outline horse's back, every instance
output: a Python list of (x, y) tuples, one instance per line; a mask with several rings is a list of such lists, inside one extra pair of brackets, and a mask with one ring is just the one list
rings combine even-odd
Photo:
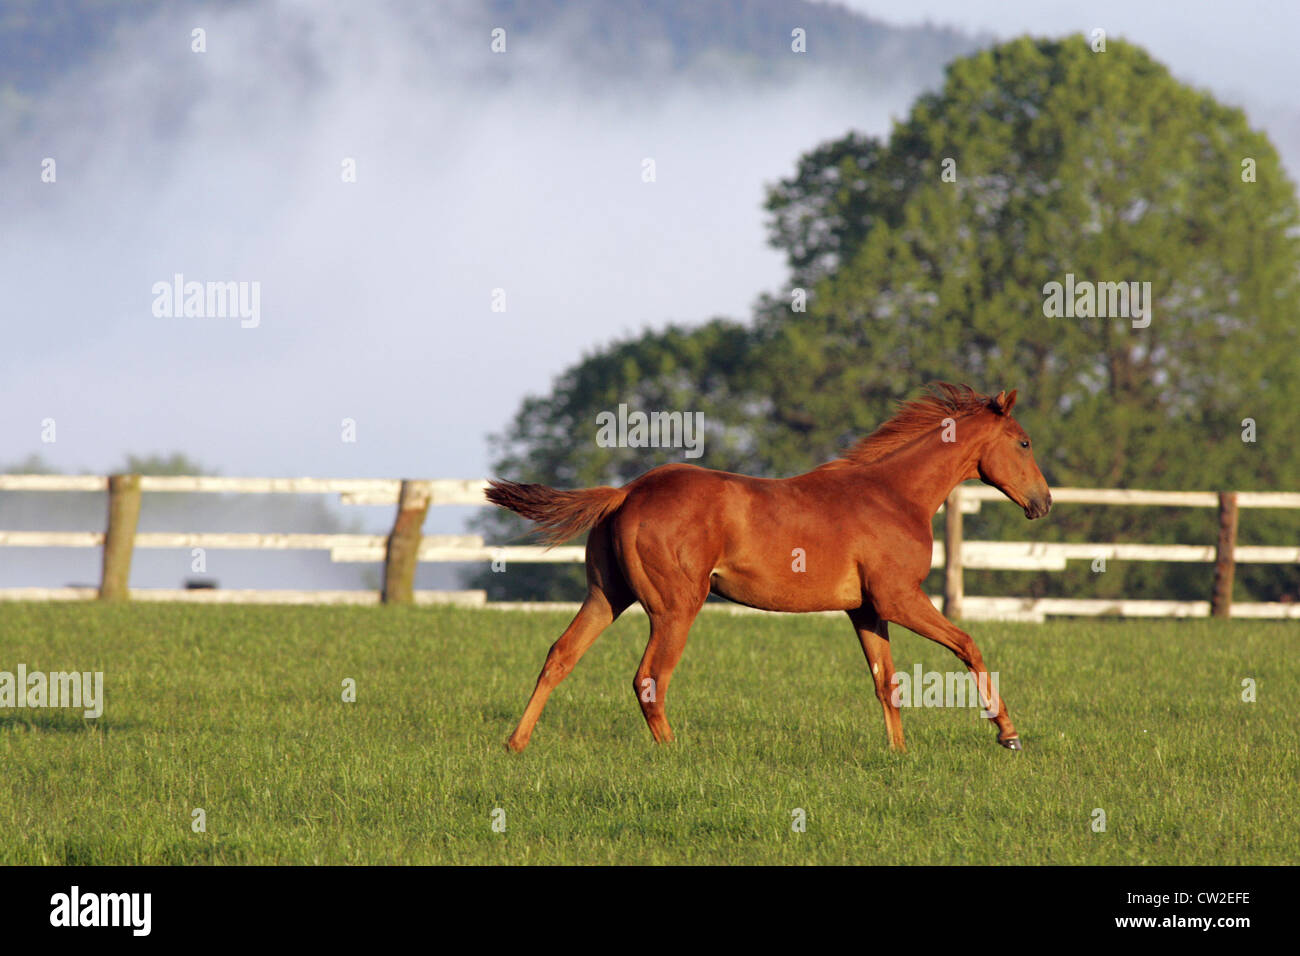
[[(857, 557), (841, 511), (813, 486), (797, 479), (763, 479), (676, 463), (653, 469), (627, 485), (628, 496), (611, 519), (614, 547), (635, 588), (644, 580), (662, 594), (662, 589), (648, 577), (654, 568), (661, 575), (707, 589), (742, 604), (774, 610), (821, 610), (854, 608), (862, 599)], [(672, 587), (666, 578), (657, 583)]]

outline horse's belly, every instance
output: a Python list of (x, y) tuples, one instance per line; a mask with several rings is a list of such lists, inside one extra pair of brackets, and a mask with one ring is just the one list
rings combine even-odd
[(813, 570), (804, 566), (801, 571), (799, 558), (793, 556), (786, 569), (774, 571), (723, 565), (712, 572), (710, 583), (712, 592), (737, 603), (766, 610), (792, 612), (805, 612), (829, 610), (846, 610), (857, 607), (862, 603), (861, 583), (855, 567)]

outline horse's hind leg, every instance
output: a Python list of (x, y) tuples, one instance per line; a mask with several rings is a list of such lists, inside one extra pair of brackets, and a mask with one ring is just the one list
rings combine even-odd
[(894, 668), (887, 624), (869, 604), (847, 612), (857, 632), (871, 672), (877, 697), (882, 707), (891, 750), (902, 752), (905, 748), (900, 711), (894, 699)]
[(633, 681), (633, 687), (644, 717), (656, 742), (669, 743), (675, 738), (666, 717), (665, 702), (669, 681), (685, 647), (694, 615), (664, 613), (651, 616), (651, 635)]
[(633, 682), (634, 690), (646, 721), (656, 742), (663, 743), (670, 742), (675, 738), (667, 719), (665, 705), (667, 689), (673, 672), (682, 655), (697, 610), (689, 612), (663, 612), (651, 615), (651, 635)]
[(552, 691), (571, 671), (581, 657), (603, 631), (631, 603), (633, 596), (622, 576), (610, 558), (606, 528), (598, 527), (591, 532), (587, 547), (588, 594), (576, 616), (561, 636), (551, 647), (534, 689), (519, 723), (507, 742), (507, 747), (516, 752), (524, 749)]
[(657, 743), (671, 742), (674, 736), (666, 717), (665, 704), (669, 682), (685, 648), (691, 626), (709, 595), (711, 562), (701, 556), (707, 545), (680, 528), (632, 520), (617, 533), (619, 564), (632, 592), (645, 608), (650, 621), (650, 637), (633, 680), (633, 690), (648, 726)]

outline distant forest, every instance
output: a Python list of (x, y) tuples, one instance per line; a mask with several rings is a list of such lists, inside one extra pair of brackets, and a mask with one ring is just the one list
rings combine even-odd
[[(454, 0), (448, 3), (410, 4), (396, 9), (408, 16), (411, 34), (426, 37), (433, 56), (442, 45), (478, 35), (485, 44), (493, 27), (505, 27), (513, 44), (525, 43), (531, 38), (561, 38), (574, 78), (608, 84), (623, 81), (647, 88), (681, 79), (731, 84), (758, 81), (785, 82), (807, 69), (831, 69), (857, 81), (888, 86), (932, 86), (941, 79), (944, 64), (989, 42), (945, 27), (892, 27), (839, 6), (794, 0)], [(11, 109), (111, 43), (115, 31), (165, 10), (193, 11), (197, 24), (221, 9), (274, 7), (249, 0), (9, 0), (0, 7), (0, 110)], [(525, 56), (513, 59), (508, 79), (523, 79), (526, 72), (550, 67)], [(773, 55), (788, 51), (792, 29), (807, 31), (807, 57)]]

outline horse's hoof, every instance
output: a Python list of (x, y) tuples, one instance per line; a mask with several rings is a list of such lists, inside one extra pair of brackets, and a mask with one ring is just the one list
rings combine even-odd
[(998, 743), (1009, 750), (1020, 751), (1023, 749), (1019, 735), (1008, 738), (998, 738)]

